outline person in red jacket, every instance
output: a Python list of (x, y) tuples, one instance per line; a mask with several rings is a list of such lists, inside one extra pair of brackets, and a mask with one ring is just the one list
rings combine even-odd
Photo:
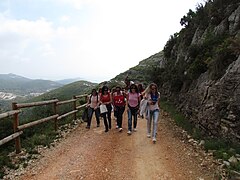
[(113, 98), (113, 104), (117, 119), (117, 127), (119, 128), (119, 132), (123, 131), (122, 130), (122, 125), (123, 115), (125, 108), (125, 95), (123, 91), (122, 92), (121, 87), (118, 86), (114, 89), (116, 90), (113, 94), (112, 100)]
[(105, 128), (105, 132), (108, 132), (111, 127), (111, 119), (112, 103), (112, 97), (107, 86), (103, 86), (102, 88), (102, 92), (100, 96), (100, 103), (104, 105), (106, 105), (107, 111), (108, 112), (101, 113), (102, 118), (103, 116)]

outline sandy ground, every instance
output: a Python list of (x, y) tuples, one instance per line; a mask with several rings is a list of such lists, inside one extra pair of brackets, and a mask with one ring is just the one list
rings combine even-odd
[[(28, 167), (26, 173), (16, 179), (25, 180), (70, 180), (74, 179), (99, 180), (110, 180), (121, 179), (130, 180), (134, 179), (141, 180), (176, 180), (191, 180), (196, 179), (200, 180), (207, 179), (216, 179), (215, 168), (213, 164), (204, 160), (201, 152), (182, 140), (180, 134), (176, 130), (169, 117), (166, 113), (160, 116), (156, 145), (152, 143), (151, 138), (147, 138), (146, 133), (146, 120), (139, 117), (137, 131), (131, 135), (127, 135), (127, 117), (124, 113), (123, 131), (121, 132), (114, 128), (105, 134), (104, 129), (103, 120), (101, 120), (101, 125), (97, 129), (95, 120), (92, 121), (92, 126), (90, 130), (85, 129), (85, 124), (82, 124), (71, 133), (64, 139), (54, 147), (43, 152), (43, 157), (38, 160), (32, 165)], [(113, 125), (115, 120), (112, 119)]]

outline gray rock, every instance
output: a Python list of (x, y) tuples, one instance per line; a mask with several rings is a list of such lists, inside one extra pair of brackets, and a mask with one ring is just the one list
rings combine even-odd
[(229, 32), (231, 35), (235, 35), (239, 29), (240, 23), (240, 5), (231, 15), (228, 19), (229, 23)]
[(233, 156), (228, 159), (229, 163), (233, 166), (237, 165), (238, 161), (236, 157)]
[(227, 161), (223, 161), (223, 164), (228, 167), (230, 166), (230, 163)]

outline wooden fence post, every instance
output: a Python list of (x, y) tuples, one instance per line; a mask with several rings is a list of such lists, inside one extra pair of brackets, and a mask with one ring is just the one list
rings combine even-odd
[[(13, 126), (14, 133), (18, 132), (19, 120), (18, 113), (17, 113), (13, 115), (14, 119)], [(15, 138), (15, 144), (16, 152), (17, 154), (21, 152), (20, 136), (19, 136)], [(17, 104), (18, 103), (14, 102), (12, 104), (12, 109), (14, 110), (18, 110)]]
[[(77, 108), (76, 102), (75, 100), (73, 103), (73, 110), (77, 110), (77, 109), (76, 106)], [(77, 112), (75, 112), (74, 115), (74, 120), (77, 120)], [(74, 97), (72, 98), (76, 100), (77, 99), (76, 96), (72, 96)]]
[[(54, 128), (56, 132), (58, 128), (58, 120), (59, 119), (55, 118), (54, 123)], [(55, 102), (53, 103), (54, 107), (54, 115), (58, 114), (57, 111), (57, 102)]]

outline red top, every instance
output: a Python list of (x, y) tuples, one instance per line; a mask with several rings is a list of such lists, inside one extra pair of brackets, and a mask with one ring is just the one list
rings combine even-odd
[(113, 100), (115, 106), (124, 106), (125, 105), (124, 96), (123, 94), (118, 94), (120, 95), (114, 95)]
[(101, 97), (101, 101), (102, 103), (111, 101), (110, 97), (110, 93), (106, 94), (108, 95), (103, 95), (102, 93)]

